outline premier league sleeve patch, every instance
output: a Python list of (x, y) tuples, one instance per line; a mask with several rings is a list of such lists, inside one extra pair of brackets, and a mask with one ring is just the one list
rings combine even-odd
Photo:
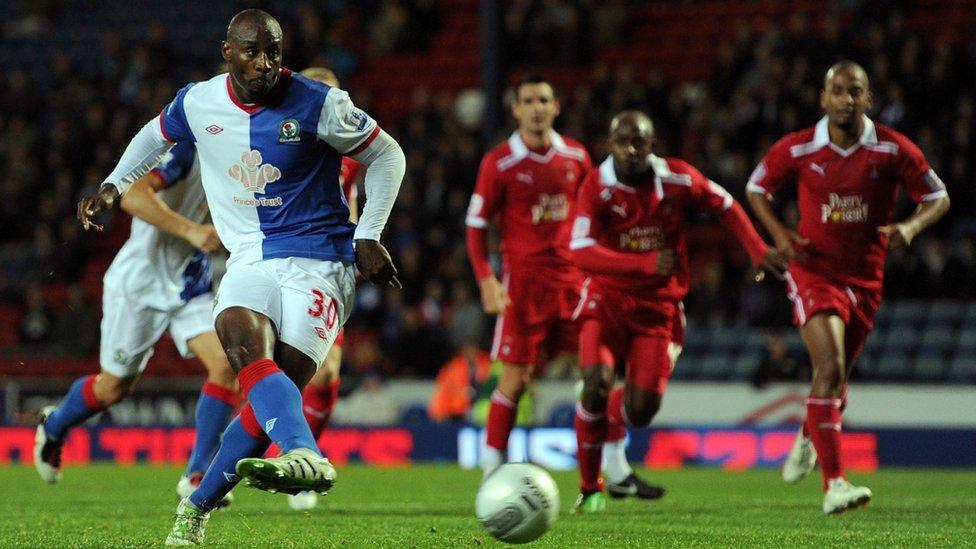
[(279, 126), (279, 142), (283, 143), (292, 142), (297, 142), (301, 140), (300, 131), (300, 126), (297, 120), (289, 118), (282, 121)]
[(346, 120), (349, 125), (356, 128), (357, 131), (363, 131), (369, 120), (368, 116), (361, 110), (357, 108), (352, 108), (347, 115)]

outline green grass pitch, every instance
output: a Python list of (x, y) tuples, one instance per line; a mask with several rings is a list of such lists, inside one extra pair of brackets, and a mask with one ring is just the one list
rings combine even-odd
[[(732, 473), (711, 469), (687, 469), (682, 471), (645, 473), (648, 478), (666, 485), (670, 492), (662, 501), (611, 500), (605, 515), (581, 516), (569, 514), (577, 492), (575, 472), (555, 473), (561, 492), (560, 519), (533, 547), (851, 547), (976, 547), (976, 471), (889, 470), (851, 478), (872, 488), (876, 497), (868, 508), (830, 517), (821, 515), (819, 480), (812, 477), (795, 486), (784, 485), (773, 470)], [(471, 547), (504, 545), (489, 536), (473, 516), (473, 499), (481, 473), (451, 466), (423, 465), (399, 469), (382, 469), (351, 465), (340, 468), (337, 485), (312, 513), (291, 512), (283, 495), (268, 494), (241, 486), (235, 490), (236, 501), (230, 509), (213, 513), (207, 531), (207, 546), (239, 549), (253, 547)], [(145, 466), (123, 467), (102, 464), (68, 469), (61, 485), (43, 485), (31, 467), (0, 467), (0, 547), (160, 547), (171, 525), (176, 503), (174, 491), (178, 469)]]

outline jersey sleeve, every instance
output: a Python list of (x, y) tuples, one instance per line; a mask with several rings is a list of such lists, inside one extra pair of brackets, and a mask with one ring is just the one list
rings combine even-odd
[(151, 171), (164, 182), (164, 188), (169, 188), (185, 177), (190, 170), (193, 164), (195, 156), (195, 147), (192, 142), (187, 141), (183, 141), (177, 144), (161, 157), (159, 164)]
[(784, 138), (775, 143), (770, 149), (767, 154), (751, 174), (746, 187), (747, 192), (762, 194), (774, 194), (787, 182), (794, 178), (794, 164), (790, 150), (789, 142)]
[(195, 141), (186, 114), (184, 102), (187, 94), (194, 84), (192, 83), (178, 91), (173, 101), (163, 108), (159, 116), (159, 122), (161, 131), (165, 139), (172, 143), (183, 141)]
[(470, 200), (465, 222), (468, 227), (480, 229), (485, 229), (497, 213), (504, 201), (504, 190), (499, 178), (495, 156), (490, 154), (484, 157), (480, 166), (475, 188)]
[(571, 250), (577, 250), (594, 246), (597, 242), (596, 237), (600, 230), (600, 212), (603, 202), (600, 194), (602, 185), (599, 180), (599, 172), (591, 170), (584, 180), (578, 193), (569, 246)]
[(317, 134), (320, 139), (331, 146), (340, 153), (347, 156), (352, 156), (366, 149), (380, 133), (380, 128), (375, 120), (354, 105), (348, 93), (337, 88), (330, 88), (325, 96), (317, 127)]
[(718, 216), (727, 211), (732, 207), (734, 200), (728, 191), (718, 184), (707, 178), (700, 171), (686, 164), (681, 168), (691, 179), (691, 192), (692, 202), (695, 208), (703, 212)]
[(899, 143), (898, 176), (901, 183), (913, 201), (917, 203), (928, 201), (947, 196), (947, 191), (945, 185), (931, 167), (925, 158), (923, 152), (912, 142), (906, 138), (902, 138)]

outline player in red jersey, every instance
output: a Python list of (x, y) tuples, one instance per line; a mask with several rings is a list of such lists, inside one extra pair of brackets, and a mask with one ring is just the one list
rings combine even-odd
[[(555, 132), (551, 127), (561, 108), (551, 85), (540, 78), (526, 78), (516, 86), (512, 111), (519, 127), (507, 141), (495, 147), (484, 156), (467, 215), (467, 247), (471, 264), (479, 285), (484, 309), (488, 314), (498, 314), (491, 357), (502, 362), (502, 371), (497, 388), (492, 394), (487, 423), (487, 444), (482, 453), (482, 467), (487, 474), (503, 463), (510, 433), (516, 418), (516, 407), (534, 372), (541, 346), (552, 353), (566, 352), (575, 353), (577, 330), (570, 317), (577, 300), (582, 274), (572, 265), (564, 237), (560, 246), (560, 233), (568, 234), (568, 217), (580, 183), (592, 165), (588, 154), (581, 144)], [(504, 260), (502, 283), (497, 279), (488, 260), (488, 225), (496, 220), (501, 236), (501, 248)]]
[[(323, 363), (302, 391), (303, 409), (304, 415), (310, 426), (313, 436), (317, 439), (328, 424), (338, 398), (340, 382), (340, 371), (345, 331), (341, 328)], [(358, 219), (358, 181), (363, 177), (362, 164), (351, 158), (344, 156), (341, 161), (339, 181), (350, 212), (349, 218), (354, 224)], [(341, 87), (333, 71), (319, 67), (311, 67), (302, 71), (302, 75), (336, 88)], [(288, 501), (292, 509), (302, 511), (314, 508), (317, 503), (317, 494), (313, 492), (303, 492), (289, 496)]]
[[(871, 497), (870, 489), (853, 486), (844, 479), (840, 456), (841, 413), (846, 405), (847, 377), (871, 329), (875, 313), (880, 305), (884, 262), (888, 249), (907, 246), (920, 231), (936, 222), (950, 207), (945, 187), (916, 145), (902, 134), (873, 122), (864, 113), (872, 106), (868, 77), (858, 64), (842, 60), (827, 71), (820, 104), (827, 114), (815, 127), (790, 134), (775, 143), (750, 178), (747, 189), (751, 207), (774, 239), (776, 247), (791, 260), (787, 279), (788, 295), (794, 306), (795, 320), (812, 361), (813, 379), (807, 405), (807, 418), (783, 467), (783, 480), (796, 483), (813, 469), (819, 454), (823, 475), (824, 513), (835, 513), (867, 504)], [(800, 217), (796, 231), (785, 226), (773, 211), (772, 194), (788, 183), (796, 184)], [(900, 223), (891, 222), (899, 186), (919, 205), (913, 215)]]
[[(628, 110), (617, 115), (610, 125), (610, 157), (588, 176), (580, 189), (570, 245), (573, 260), (587, 275), (576, 314), (581, 320), (579, 350), (584, 389), (576, 410), (575, 422), (582, 489), (576, 507), (579, 512), (600, 512), (606, 504), (600, 470), (602, 447), (609, 425), (647, 426), (657, 412), (673, 367), (672, 343), (679, 343), (684, 331), (678, 309), (689, 288), (689, 269), (685, 228), (686, 211), (690, 208), (718, 216), (723, 225), (740, 240), (754, 263), (778, 275), (787, 268), (784, 256), (764, 243), (741, 207), (724, 188), (705, 178), (696, 168), (679, 159), (652, 155), (654, 132), (651, 120), (642, 112)], [(625, 383), (617, 399), (611, 397), (617, 361), (625, 364)]]

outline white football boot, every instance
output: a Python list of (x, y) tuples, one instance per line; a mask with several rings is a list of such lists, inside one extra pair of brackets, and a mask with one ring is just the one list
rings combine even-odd
[[(188, 498), (194, 492), (201, 482), (203, 475), (198, 472), (188, 477), (184, 475), (180, 479), (177, 485), (176, 492), (179, 499)], [(233, 501), (233, 494), (229, 492), (215, 505), (215, 509), (228, 507)]]
[(784, 481), (791, 484), (798, 482), (807, 476), (814, 469), (817, 459), (817, 453), (810, 438), (804, 436), (802, 425), (799, 430), (789, 453), (783, 465), (781, 473)]
[(324, 495), (329, 491), (335, 482), (336, 471), (327, 458), (321, 456), (308, 448), (298, 448), (274, 458), (245, 458), (238, 461), (235, 470), (245, 485), (273, 493), (282, 492), (289, 494), (296, 494), (303, 491), (314, 491)]
[(39, 423), (36, 429), (33, 457), (35, 467), (39, 475), (45, 482), (53, 484), (58, 482), (62, 479), (61, 462), (61, 443), (48, 437), (44, 428), (44, 424), (48, 416), (56, 410), (57, 406), (47, 406), (41, 409)]
[(855, 486), (843, 478), (838, 478), (829, 480), (828, 489), (824, 497), (823, 510), (824, 514), (834, 514), (865, 506), (869, 503), (872, 496), (871, 490), (866, 487), (861, 487)]
[(317, 504), (318, 496), (315, 492), (309, 491), (304, 491), (293, 495), (288, 495), (288, 501), (290, 508), (296, 511), (307, 511), (315, 508)]

